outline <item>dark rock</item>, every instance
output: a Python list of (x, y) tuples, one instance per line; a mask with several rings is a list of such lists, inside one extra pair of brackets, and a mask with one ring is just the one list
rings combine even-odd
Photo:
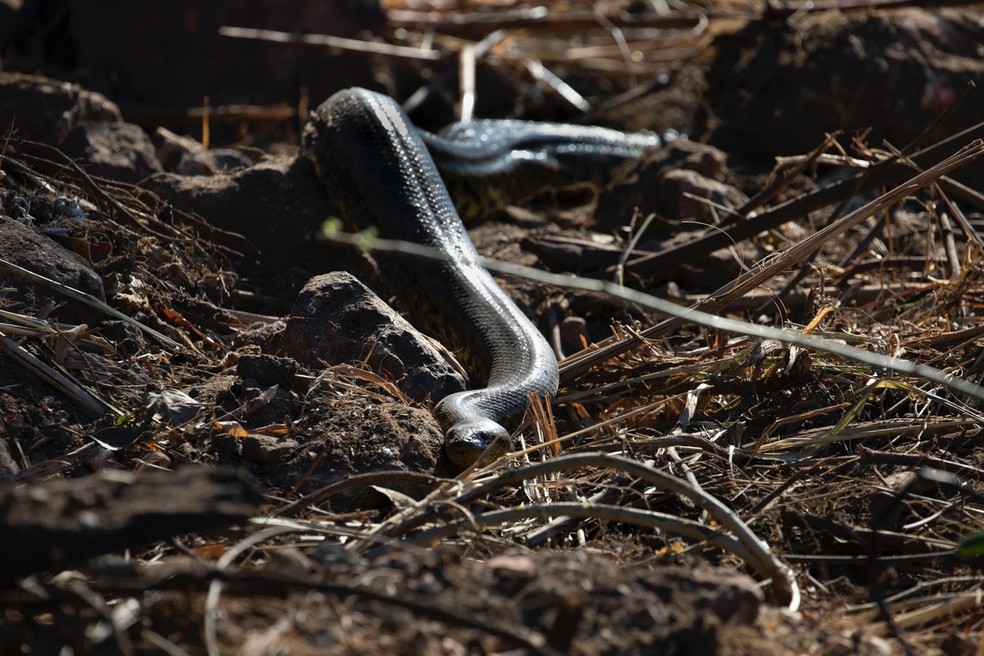
[[(293, 457), (285, 466), (287, 472), (307, 472), (311, 475), (302, 489), (310, 491), (332, 482), (345, 479), (361, 473), (381, 471), (398, 471), (428, 473), (438, 472), (439, 461), (442, 456), (444, 436), (437, 422), (430, 412), (398, 402), (366, 403), (365, 398), (335, 399), (319, 408), (318, 412), (325, 418), (320, 435), (296, 436), (305, 448), (294, 452)], [(379, 493), (371, 489), (355, 488), (332, 500), (333, 509), (379, 507), (385, 501)], [(431, 488), (427, 480), (388, 483), (386, 487), (417, 498), (424, 496)], [(324, 454), (312, 465), (310, 453)], [(295, 473), (285, 477), (294, 484), (299, 478)]]
[(158, 160), (165, 170), (183, 175), (213, 175), (220, 172), (230, 172), (246, 168), (256, 162), (245, 153), (230, 148), (209, 150), (201, 143), (187, 136), (179, 135), (159, 126), (154, 132), (153, 141), (157, 149), (156, 154)]
[[(30, 271), (92, 295), (101, 300), (105, 300), (102, 280), (79, 255), (66, 249), (45, 236), (39, 234), (30, 228), (13, 219), (0, 215), (0, 257)], [(63, 321), (70, 323), (96, 323), (102, 314), (86, 305), (73, 301), (66, 301), (65, 297), (53, 291), (45, 289), (33, 293), (44, 298), (51, 298), (64, 305), (55, 310), (55, 314)], [(37, 290), (35, 284), (17, 281), (18, 295), (26, 295), (28, 288)]]
[(283, 352), (283, 333), (286, 325), (284, 321), (279, 320), (274, 322), (259, 322), (243, 328), (233, 336), (230, 346), (234, 349), (240, 350), (250, 347), (257, 347), (261, 352), (268, 353)]
[(248, 256), (255, 255), (262, 269), (280, 272), (302, 264), (305, 258), (311, 258), (310, 237), (331, 213), (324, 188), (318, 182), (308, 161), (302, 158), (288, 157), (272, 157), (237, 173), (200, 176), (183, 176), (171, 173), (157, 174), (140, 183), (181, 209), (194, 212), (222, 231), (210, 237), (219, 242), (229, 238), (227, 233), (239, 233), (256, 251), (244, 246), (241, 239), (225, 242), (232, 248)]
[(667, 171), (660, 179), (659, 196), (661, 202), (661, 215), (675, 221), (688, 220), (711, 225), (717, 224), (724, 218), (722, 210), (714, 206), (721, 206), (731, 209), (737, 209), (747, 202), (748, 198), (738, 190), (728, 185), (705, 177), (694, 171), (682, 170)]
[(187, 466), (176, 472), (152, 471), (136, 477), (126, 472), (106, 471), (79, 479), (52, 480), (23, 487), (9, 486), (0, 490), (0, 518), (6, 537), (0, 546), (0, 579), (8, 580), (41, 570), (58, 571), (97, 555), (138, 547), (179, 534), (208, 530), (241, 522), (256, 513), (262, 497), (244, 474), (231, 470), (202, 466)]
[(315, 277), (304, 287), (295, 304), (288, 322), (285, 337), (288, 354), (303, 364), (318, 369), (322, 364), (363, 363), (374, 371), (393, 379), (408, 396), (419, 401), (430, 399), (435, 402), (450, 394), (465, 389), (465, 381), (445, 360), (426, 338), (360, 282), (348, 273), (337, 272)]
[(219, 148), (206, 151), (212, 165), (216, 171), (231, 172), (243, 169), (248, 167), (255, 163), (255, 160), (245, 153), (233, 148)]
[(220, 172), (232, 172), (246, 168), (254, 163), (252, 159), (240, 152), (233, 149), (216, 149), (193, 153), (188, 153), (182, 156), (174, 168), (175, 172), (184, 175), (214, 175)]
[(253, 380), (256, 384), (264, 386), (279, 385), (286, 388), (292, 387), (294, 378), (298, 372), (298, 366), (294, 360), (262, 354), (241, 354), (237, 363), (237, 373), (242, 380)]
[(671, 166), (675, 168), (694, 171), (704, 177), (722, 180), (727, 170), (727, 154), (712, 146), (683, 139), (671, 141), (662, 151), (654, 151), (650, 161), (656, 162), (663, 161), (663, 168)]
[(203, 144), (189, 136), (177, 134), (163, 127), (157, 127), (152, 136), (152, 140), (156, 148), (157, 158), (164, 170), (186, 174), (207, 175), (215, 172), (210, 170), (204, 170), (193, 173), (179, 170), (179, 164), (183, 159), (188, 158), (202, 157), (207, 150)]
[(139, 126), (118, 122), (82, 122), (69, 133), (60, 148), (71, 157), (83, 160), (82, 165), (90, 174), (114, 180), (135, 183), (153, 174), (163, 170), (157, 158), (154, 147), (149, 137)]
[(13, 126), (18, 137), (42, 142), (51, 145), (59, 145), (73, 129), (83, 121), (122, 121), (121, 115), (117, 106), (100, 94), (85, 90), (76, 85), (36, 76), (0, 72), (0, 132), (5, 132)]
[(935, 127), (923, 142), (927, 145), (984, 119), (984, 106), (973, 94), (953, 108), (946, 121), (933, 125), (972, 80), (979, 88), (984, 78), (984, 61), (980, 53), (982, 30), (979, 11), (929, 11), (913, 8), (906, 10), (874, 13), (811, 12), (794, 21), (751, 21), (743, 31), (715, 40), (716, 59), (709, 68), (707, 103), (717, 120), (711, 140), (763, 158), (809, 152), (823, 141), (826, 132), (872, 129), (867, 142), (878, 146), (886, 138), (900, 149), (930, 126)]
[(740, 192), (717, 181), (726, 175), (726, 155), (712, 146), (677, 139), (661, 149), (653, 151), (628, 167), (619, 178), (600, 194), (595, 212), (595, 220), (599, 229), (610, 231), (624, 225), (635, 215), (641, 220), (650, 214), (656, 214), (646, 233), (652, 237), (669, 235), (676, 230), (681, 219), (695, 219), (702, 222), (717, 223), (707, 204), (685, 197), (688, 193), (733, 207), (745, 202)]
[[(147, 346), (147, 341), (143, 332), (131, 323), (115, 319), (101, 321), (98, 331), (100, 335), (112, 343), (116, 354), (122, 358), (134, 358), (138, 353), (146, 352)], [(148, 377), (147, 384), (151, 382)]]
[(19, 466), (10, 453), (7, 440), (0, 439), (0, 482), (16, 475), (21, 471)]
[(299, 444), (296, 440), (289, 438), (282, 438), (259, 434), (251, 434), (242, 439), (242, 454), (244, 458), (261, 465), (272, 465), (288, 460), (292, 452), (299, 448)]

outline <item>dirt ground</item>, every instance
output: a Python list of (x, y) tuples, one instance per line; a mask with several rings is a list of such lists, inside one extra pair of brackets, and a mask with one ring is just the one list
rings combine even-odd
[[(974, 3), (834, 2), (602, 3), (372, 0), (130, 3), (112, 1), (0, 0), (0, 654), (10, 654), (901, 654), (984, 655), (984, 475), (982, 366), (984, 123), (984, 21)], [(667, 144), (626, 165), (604, 186), (551, 183), (468, 225), (483, 256), (544, 272), (540, 279), (497, 273), (503, 286), (548, 338), (561, 359), (561, 392), (516, 422), (513, 452), (462, 473), (446, 461), (432, 400), (466, 384), (452, 354), (412, 328), (414, 307), (385, 276), (385, 256), (316, 237), (335, 207), (297, 145), (309, 112), (332, 93), (354, 85), (393, 95), (421, 128), (437, 130), (473, 110), (474, 116), (592, 124), (665, 135)], [(721, 317), (673, 319), (659, 299)]]

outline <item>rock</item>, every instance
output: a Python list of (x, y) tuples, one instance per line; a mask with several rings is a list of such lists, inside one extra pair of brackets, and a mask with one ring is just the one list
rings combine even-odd
[[(219, 230), (208, 237), (246, 255), (240, 266), (249, 273), (249, 257), (254, 256), (260, 269), (280, 274), (294, 267), (303, 266), (313, 258), (324, 259), (323, 247), (311, 249), (310, 237), (331, 213), (325, 190), (317, 180), (307, 159), (292, 157), (272, 157), (248, 168), (231, 174), (184, 176), (171, 173), (158, 173), (145, 180), (141, 184), (182, 210), (195, 212)], [(242, 239), (230, 239), (229, 233), (241, 234), (250, 246), (244, 245)]]
[(220, 172), (232, 172), (246, 168), (254, 163), (248, 156), (233, 149), (216, 149), (214, 150), (205, 150), (195, 153), (188, 153), (182, 156), (174, 168), (174, 171), (182, 175), (214, 175)]
[[(926, 146), (984, 119), (984, 105), (972, 96), (954, 106), (944, 122), (935, 123), (972, 80), (979, 86), (984, 76), (984, 60), (981, 56), (982, 28), (979, 11), (929, 11), (913, 7), (905, 10), (873, 13), (816, 12), (788, 21), (750, 21), (744, 30), (715, 40), (716, 59), (709, 67), (706, 102), (716, 120), (710, 140), (762, 158), (809, 152), (823, 141), (825, 133), (871, 129), (866, 142), (878, 147), (884, 138), (900, 149), (932, 126), (922, 143)], [(840, 143), (849, 144), (849, 134)]]
[(156, 148), (156, 157), (165, 171), (176, 172), (187, 175), (191, 174), (204, 175), (214, 173), (214, 171), (205, 170), (193, 173), (179, 170), (179, 163), (186, 158), (202, 157), (207, 150), (203, 144), (189, 136), (177, 134), (163, 127), (157, 127), (152, 136), (152, 140)]
[[(713, 206), (715, 205), (736, 210), (747, 202), (748, 198), (738, 190), (728, 185), (705, 177), (694, 171), (680, 169), (666, 172), (660, 179), (659, 193), (661, 214), (671, 220), (688, 220), (713, 225), (724, 219), (724, 211)], [(710, 200), (709, 204), (700, 199)]]
[(216, 171), (231, 172), (243, 169), (248, 167), (255, 163), (255, 160), (245, 153), (233, 148), (218, 148), (207, 151), (207, 156), (211, 164)]
[(20, 138), (38, 141), (51, 145), (60, 145), (71, 131), (83, 121), (122, 121), (118, 106), (100, 94), (85, 90), (76, 85), (37, 76), (0, 72), (0, 132), (5, 132), (12, 126)]
[(705, 203), (689, 198), (684, 194), (690, 194), (732, 207), (740, 206), (747, 199), (737, 190), (718, 181), (726, 175), (726, 154), (713, 147), (684, 140), (676, 140), (661, 149), (652, 152), (627, 168), (599, 197), (595, 212), (595, 220), (599, 229), (610, 231), (626, 224), (633, 216), (638, 215), (640, 220), (651, 214), (657, 214), (646, 233), (652, 237), (666, 236), (675, 232), (681, 219), (694, 219), (707, 223), (717, 223), (717, 219)]
[[(368, 403), (364, 397), (341, 399), (337, 397), (317, 410), (325, 419), (321, 434), (297, 438), (304, 448), (295, 452), (291, 460), (285, 463), (285, 479), (296, 485), (298, 471), (310, 472), (310, 477), (304, 484), (302, 492), (313, 491), (326, 484), (367, 472), (394, 471), (446, 474), (439, 464), (443, 451), (443, 433), (430, 412), (398, 402), (383, 401)], [(356, 487), (331, 500), (331, 507), (338, 510), (389, 506), (390, 500), (371, 487)], [(412, 480), (387, 482), (385, 488), (420, 499), (432, 490), (432, 484), (424, 480)], [(324, 454), (312, 464), (311, 453)]]
[[(127, 359), (129, 361), (136, 361), (136, 356), (141, 353), (146, 352), (148, 348), (147, 340), (143, 332), (131, 323), (116, 319), (106, 319), (99, 324), (99, 334), (113, 343), (114, 350), (118, 357)], [(145, 375), (146, 371), (138, 366), (136, 371)], [(150, 385), (152, 381), (148, 376), (144, 383)]]
[(247, 350), (252, 348), (259, 352), (268, 353), (283, 352), (283, 333), (286, 325), (284, 321), (278, 320), (274, 322), (258, 322), (242, 328), (231, 338), (230, 347), (235, 350)]
[(289, 389), (294, 383), (294, 378), (298, 372), (297, 364), (294, 360), (265, 354), (241, 354), (236, 365), (237, 374), (244, 381), (252, 381), (257, 385), (264, 386), (279, 385)]
[(179, 135), (159, 126), (152, 137), (156, 148), (157, 159), (165, 170), (183, 175), (213, 175), (219, 172), (229, 172), (243, 169), (253, 164), (254, 160), (244, 153), (230, 148), (210, 150), (206, 149), (203, 144), (187, 136)]
[(137, 476), (121, 471), (106, 470), (86, 477), (30, 483), (26, 486), (6, 486), (0, 490), (0, 522), (4, 527), (5, 538), (0, 545), (0, 580), (9, 581), (37, 571), (58, 572), (98, 555), (139, 547), (173, 536), (242, 523), (256, 514), (264, 498), (243, 472), (201, 465), (187, 465), (176, 472), (153, 471)]
[[(266, 483), (284, 491), (295, 488), (303, 478), (302, 493), (313, 491), (326, 484), (371, 471), (394, 471), (447, 473), (438, 466), (443, 454), (443, 432), (431, 412), (368, 390), (364, 395), (343, 384), (349, 377), (296, 378), (298, 363), (287, 357), (234, 353), (236, 375), (209, 376), (185, 391), (203, 404), (217, 406), (217, 418), (223, 418), (226, 423), (213, 423), (206, 447), (216, 463), (259, 468)], [(344, 493), (348, 503), (335, 496), (331, 502), (332, 509), (378, 507), (387, 500), (371, 488), (357, 487)], [(427, 478), (388, 482), (387, 487), (421, 499), (431, 488)], [(0, 404), (5, 398), (0, 390)]]
[(318, 369), (322, 364), (363, 363), (372, 370), (394, 380), (403, 392), (417, 401), (429, 400), (436, 402), (449, 394), (465, 389), (465, 381), (444, 359), (429, 341), (364, 285), (348, 273), (336, 272), (314, 277), (301, 291), (288, 320), (285, 338), (287, 353), (303, 364)]
[(21, 470), (15, 459), (11, 456), (7, 440), (0, 440), (0, 483), (18, 474)]
[(259, 434), (250, 434), (242, 439), (242, 453), (243, 457), (259, 465), (273, 465), (287, 461), (292, 453), (301, 446), (296, 439), (276, 437)]
[(66, 137), (60, 148), (69, 156), (83, 160), (81, 165), (92, 175), (125, 182), (136, 183), (152, 174), (163, 172), (150, 137), (138, 126), (120, 122), (92, 122), (86, 121), (78, 124)]
[(721, 180), (727, 171), (727, 154), (712, 146), (683, 139), (670, 142), (665, 149), (653, 153), (651, 161), (664, 161), (663, 166), (694, 171), (704, 177)]
[[(104, 300), (105, 296), (102, 280), (79, 255), (64, 248), (47, 237), (37, 233), (29, 227), (0, 214), (0, 257), (21, 267)], [(59, 320), (69, 323), (96, 323), (102, 315), (91, 307), (74, 301), (67, 301), (64, 296), (50, 290), (37, 290), (36, 285), (17, 280), (18, 296), (27, 296), (27, 289), (34, 289), (33, 295), (45, 299), (51, 299), (61, 304), (53, 313)], [(5, 273), (3, 278), (10, 279)]]

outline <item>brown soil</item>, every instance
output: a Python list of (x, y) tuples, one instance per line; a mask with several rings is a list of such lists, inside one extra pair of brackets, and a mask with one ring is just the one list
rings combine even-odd
[[(0, 622), (0, 653), (274, 653), (872, 654), (980, 654), (984, 649), (981, 549), (958, 547), (984, 530), (980, 309), (983, 305), (980, 159), (935, 175), (947, 157), (984, 135), (980, 94), (982, 26), (975, 12), (853, 3), (782, 8), (737, 0), (654, 12), (650, 3), (612, 3), (601, 19), (579, 3), (550, 3), (546, 18), (521, 4), (382, 2), (298, 3), (287, 13), (266, 2), (173, 3), (167, 10), (114, 2), (48, 3), (0, 3), (1, 68), (47, 77), (0, 74), (0, 311)], [(459, 52), (499, 28), (509, 31), (478, 63), (476, 115), (598, 123), (629, 130), (680, 131), (690, 138), (634, 162), (606, 189), (549, 189), (470, 228), (480, 252), (499, 260), (626, 285), (685, 306), (702, 300), (708, 312), (828, 339), (821, 349), (686, 322), (667, 325), (646, 302), (504, 276), (502, 285), (563, 351), (561, 392), (550, 406), (536, 405), (517, 427), (517, 451), (497, 462), (460, 474), (445, 460), (430, 400), (365, 354), (336, 363), (288, 356), (284, 326), (303, 284), (324, 271), (348, 270), (399, 310), (411, 314), (378, 273), (376, 257), (314, 239), (332, 203), (295, 147), (306, 110), (340, 87), (364, 85), (405, 100), (429, 83), (431, 91), (409, 114), (421, 127), (436, 128), (455, 118)], [(417, 47), (417, 53), (317, 49), (216, 36), (223, 24), (333, 34), (367, 44)], [(790, 249), (900, 184), (900, 197), (829, 237), (808, 257), (793, 259)], [(950, 376), (888, 368), (828, 349), (831, 342), (923, 364)], [(584, 98), (588, 111), (530, 72), (539, 61)], [(739, 294), (716, 293), (759, 262), (779, 262)], [(108, 315), (57, 284), (87, 293), (128, 318)], [(161, 42), (188, 45), (173, 57), (161, 57)], [(12, 264), (57, 282), (30, 280)], [(906, 185), (925, 170), (929, 184)]]

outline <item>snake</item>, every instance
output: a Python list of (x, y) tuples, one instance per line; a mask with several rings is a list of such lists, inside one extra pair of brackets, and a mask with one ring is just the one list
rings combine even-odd
[[(451, 463), (462, 469), (506, 451), (511, 443), (505, 423), (526, 411), (532, 397), (551, 398), (556, 394), (559, 380), (557, 359), (545, 338), (494, 280), (469, 238), (462, 218), (505, 204), (510, 197), (530, 191), (542, 177), (533, 170), (577, 178), (587, 160), (606, 171), (661, 141), (657, 135), (631, 135), (603, 128), (504, 120), (485, 120), (454, 124), (438, 135), (417, 129), (398, 103), (388, 96), (359, 87), (338, 91), (319, 106), (303, 130), (301, 148), (348, 230), (372, 227), (379, 237), (429, 246), (440, 257), (432, 259), (390, 252), (380, 264), (406, 307), (414, 308), (413, 324), (458, 353), (471, 378), (481, 386), (438, 398), (433, 412), (444, 433), (444, 450)], [(501, 183), (508, 179), (525, 181), (518, 192), (503, 193)], [(448, 184), (459, 189), (461, 214), (452, 199)]]

